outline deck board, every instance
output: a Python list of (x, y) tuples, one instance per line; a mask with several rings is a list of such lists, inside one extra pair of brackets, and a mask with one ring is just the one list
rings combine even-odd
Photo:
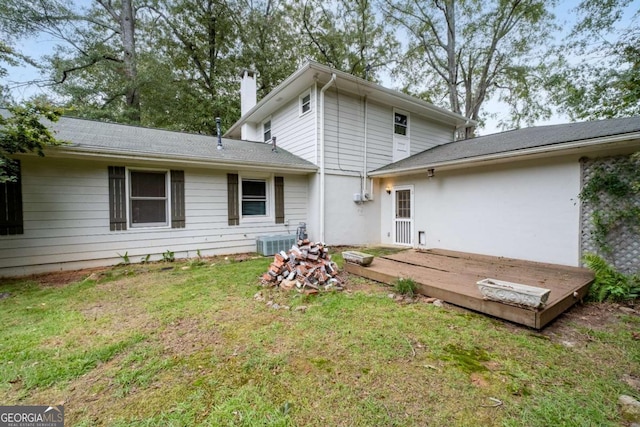
[[(434, 249), (426, 251), (409, 250), (381, 257), (376, 257), (370, 267), (363, 267), (345, 262), (345, 271), (378, 281), (391, 284), (401, 277), (414, 279), (421, 294), (438, 298), (450, 303), (534, 328), (540, 329), (579, 300), (584, 297), (593, 278), (593, 272), (583, 268), (558, 265), (482, 255)], [(498, 279), (551, 289), (547, 305), (541, 309), (526, 308), (485, 300), (476, 286), (476, 282), (486, 278)]]

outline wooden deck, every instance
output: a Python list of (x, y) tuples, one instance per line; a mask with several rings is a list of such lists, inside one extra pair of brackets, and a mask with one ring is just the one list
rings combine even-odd
[[(392, 285), (398, 278), (411, 278), (417, 283), (421, 294), (438, 298), (449, 303), (537, 329), (542, 328), (578, 301), (584, 297), (594, 276), (590, 270), (583, 268), (541, 263), (507, 258), (449, 251), (438, 249), (433, 249), (425, 251), (409, 250), (395, 254), (376, 258), (370, 266), (364, 267), (350, 263), (345, 263), (345, 270), (350, 273)], [(540, 309), (527, 308), (484, 299), (477, 287), (476, 282), (486, 278), (490, 278), (550, 289), (551, 291), (546, 306)]]

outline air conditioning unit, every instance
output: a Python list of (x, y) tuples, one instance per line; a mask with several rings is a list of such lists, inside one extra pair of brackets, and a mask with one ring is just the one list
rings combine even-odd
[(279, 236), (261, 236), (257, 238), (257, 253), (264, 256), (269, 256), (273, 255), (278, 252), (283, 251), (288, 252), (294, 244), (296, 239), (295, 235), (281, 235)]

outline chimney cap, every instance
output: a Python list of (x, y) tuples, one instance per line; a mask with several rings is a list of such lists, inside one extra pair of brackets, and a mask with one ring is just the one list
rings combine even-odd
[(239, 75), (243, 78), (245, 77), (245, 74), (250, 77), (256, 77), (254, 76), (258, 73), (254, 70), (248, 69), (249, 68), (245, 68), (243, 69), (242, 69)]

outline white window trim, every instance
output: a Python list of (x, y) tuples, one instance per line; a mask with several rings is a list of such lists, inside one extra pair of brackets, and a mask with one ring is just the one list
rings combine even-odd
[[(261, 138), (262, 142), (268, 143), (272, 141), (273, 133), (273, 123), (272, 118), (271, 116), (263, 120), (261, 127)], [(265, 133), (265, 125), (268, 121), (270, 125), (269, 128), (270, 134), (270, 138), (266, 140), (264, 139)]]
[[(311, 93), (311, 89), (308, 89), (299, 96), (298, 106), (299, 108), (299, 117), (301, 117), (311, 113), (313, 109), (313, 101)], [(303, 112), (303, 98), (307, 96), (308, 94), (309, 98), (309, 110), (305, 112)]]
[[(144, 230), (148, 230), (171, 229), (171, 194), (170, 171), (166, 169), (142, 168), (132, 167), (133, 168), (126, 167), (125, 183), (126, 197), (127, 229)], [(163, 172), (165, 175), (165, 181), (166, 201), (165, 205), (166, 213), (166, 223), (149, 223), (133, 224), (131, 214), (131, 172)]]
[[(397, 137), (410, 139), (410, 126), (411, 120), (410, 113), (406, 111), (394, 108), (393, 110), (392, 123), (392, 133), (394, 137)], [(406, 128), (407, 130), (406, 135), (396, 134), (395, 131), (395, 115), (397, 114), (401, 114), (406, 116), (407, 118), (407, 124)]]
[[(239, 204), (238, 209), (240, 221), (241, 224), (254, 223), (270, 223), (275, 221), (275, 211), (274, 174), (256, 174), (250, 173), (242, 174), (238, 174), (239, 187), (238, 202)], [(242, 191), (243, 180), (264, 180), (266, 184), (266, 208), (265, 206), (266, 215), (243, 215), (242, 210), (243, 189)]]

